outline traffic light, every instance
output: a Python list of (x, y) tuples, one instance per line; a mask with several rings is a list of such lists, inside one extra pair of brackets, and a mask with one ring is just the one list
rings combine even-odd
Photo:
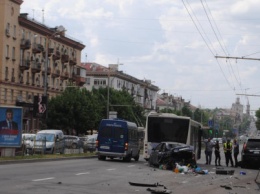
[(212, 129), (209, 129), (209, 133), (211, 136), (213, 132)]

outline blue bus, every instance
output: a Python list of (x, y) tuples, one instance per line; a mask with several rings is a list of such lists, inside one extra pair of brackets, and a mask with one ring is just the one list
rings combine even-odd
[(106, 160), (106, 157), (111, 158), (109, 159), (118, 158), (122, 159), (125, 161), (130, 162), (133, 157), (135, 161), (139, 160), (140, 149), (138, 133), (138, 127), (135, 123), (120, 119), (104, 119), (100, 122), (96, 144), (96, 149), (99, 160)]

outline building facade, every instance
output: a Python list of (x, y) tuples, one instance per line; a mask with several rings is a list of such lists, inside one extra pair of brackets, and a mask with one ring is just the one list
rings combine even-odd
[(33, 116), (33, 102), (34, 96), (43, 96), (47, 94), (48, 98), (54, 97), (63, 91), (69, 83), (81, 86), (86, 83), (86, 70), (80, 66), (81, 52), (85, 46), (80, 42), (66, 36), (65, 29), (61, 26), (51, 28), (27, 16), (29, 15), (20, 13), (20, 7), (24, 1), (20, 0), (1, 0), (0, 5), (0, 79), (0, 105), (11, 106), (23, 106), (23, 130), (28, 131), (39, 127), (39, 119)]
[(118, 70), (118, 65), (116, 64), (109, 65), (109, 67), (105, 67), (101, 65), (94, 63), (83, 63), (80, 65), (86, 69), (86, 82), (85, 86), (90, 92), (94, 88), (107, 87), (112, 88), (119, 91), (124, 90), (128, 91), (134, 98), (136, 103), (145, 108), (147, 111), (152, 110), (156, 110), (156, 105), (157, 93), (160, 89), (156, 86), (149, 80), (141, 80), (129, 75), (122, 72)]

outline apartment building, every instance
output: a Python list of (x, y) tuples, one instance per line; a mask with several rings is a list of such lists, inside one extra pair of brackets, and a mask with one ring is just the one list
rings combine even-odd
[(91, 91), (93, 87), (94, 88), (107, 87), (112, 88), (119, 91), (124, 90), (128, 91), (134, 98), (136, 103), (143, 107), (148, 111), (156, 109), (156, 105), (157, 93), (160, 89), (158, 87), (152, 84), (151, 80), (141, 80), (129, 75), (124, 73), (123, 71), (119, 71), (119, 64), (111, 64), (107, 67), (101, 65), (96, 63), (81, 63), (81, 66), (86, 69), (86, 82), (85, 86), (87, 90)]
[(85, 47), (82, 43), (67, 36), (65, 28), (61, 26), (55, 27), (50, 27), (31, 18), (25, 13), (20, 13), (20, 7), (24, 1), (20, 0), (1, 0), (0, 3), (0, 75), (0, 106), (23, 106), (23, 130), (28, 131), (39, 128), (39, 119), (33, 116), (33, 102), (34, 96), (43, 96), (46, 94), (50, 99), (63, 91), (69, 83), (81, 86), (86, 83), (86, 69), (80, 66), (81, 52)]

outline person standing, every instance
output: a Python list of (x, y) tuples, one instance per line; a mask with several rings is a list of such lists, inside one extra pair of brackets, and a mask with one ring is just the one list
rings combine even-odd
[(235, 163), (235, 167), (238, 167), (238, 159), (237, 159), (239, 152), (239, 144), (235, 138), (233, 141), (233, 152)]
[(206, 164), (210, 164), (209, 165), (211, 164), (212, 154), (213, 149), (214, 145), (209, 137), (208, 139), (205, 143), (205, 150), (206, 160)]
[(221, 166), (220, 161), (221, 161), (220, 150), (219, 142), (217, 139), (215, 146), (215, 166)]
[(226, 140), (228, 141), (223, 144), (224, 153), (225, 153), (226, 164), (227, 168), (229, 164), (229, 160), (231, 162), (231, 166), (234, 167), (232, 156), (232, 143), (231, 143), (229, 138)]

